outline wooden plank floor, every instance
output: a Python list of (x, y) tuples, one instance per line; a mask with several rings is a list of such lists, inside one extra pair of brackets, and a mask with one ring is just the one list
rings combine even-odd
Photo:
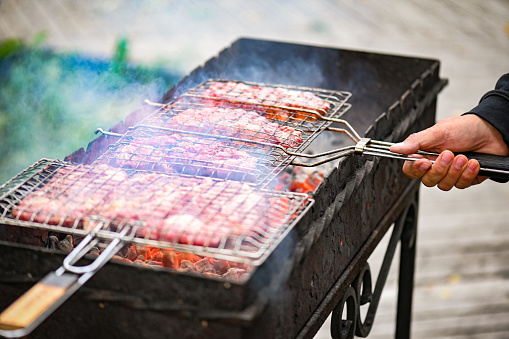
[[(48, 0), (40, 3), (27, 0), (0, 0), (0, 40), (10, 37), (18, 37), (30, 41), (37, 32), (46, 31), (48, 45), (60, 50), (75, 50), (90, 54), (110, 56), (117, 36), (129, 37), (132, 60), (138, 62), (156, 62), (189, 71), (241, 36), (245, 36), (394, 54), (435, 58), (441, 60), (441, 74), (450, 80), (449, 86), (439, 95), (437, 119), (460, 114), (476, 105), (483, 93), (492, 88), (500, 75), (509, 71), (509, 2), (505, 0), (480, 1), (476, 0), (442, 0), (420, 1), (377, 0), (251, 1), (168, 2), (152, 1), (98, 1)], [(412, 333), (414, 338), (509, 338), (509, 186), (487, 182), (477, 187), (462, 191), (441, 192), (437, 189), (422, 188), (419, 221), (418, 250)], [(393, 338), (396, 289), (395, 274), (391, 272), (370, 338)], [(381, 245), (369, 260), (375, 268), (383, 254)], [(316, 339), (328, 338), (328, 323), (316, 334)], [(398, 267), (395, 261), (392, 272)]]

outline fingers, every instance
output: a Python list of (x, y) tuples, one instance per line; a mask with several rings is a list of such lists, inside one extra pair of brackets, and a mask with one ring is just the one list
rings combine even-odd
[(403, 166), (403, 171), (405, 175), (411, 179), (418, 179), (422, 178), (431, 167), (432, 165), (431, 161), (425, 158), (414, 161), (405, 161), (404, 165)]
[(433, 164), (428, 159), (420, 159), (416, 161), (406, 161), (403, 166), (403, 171), (407, 177), (414, 179), (420, 178), (424, 185), (430, 187), (436, 186), (442, 190), (447, 191), (455, 187), (462, 189), (481, 182), (477, 177), (480, 168), (479, 163), (475, 160), (469, 160), (463, 155), (454, 156), (453, 152), (447, 151), (443, 151)]
[[(432, 187), (436, 185), (442, 190), (450, 190), (455, 183), (452, 183), (457, 172), (456, 166), (451, 166), (455, 159), (453, 153), (449, 151), (443, 151), (438, 157), (430, 170), (422, 177), (422, 181), (425, 186)], [(461, 160), (463, 160), (467, 157), (462, 156)], [(463, 167), (462, 161), (459, 161)], [(450, 187), (451, 182), (453, 185)]]
[(440, 124), (437, 124), (429, 128), (416, 133), (410, 135), (402, 142), (393, 145), (389, 148), (393, 152), (404, 154), (410, 154), (417, 153), (418, 150), (425, 150), (429, 151), (440, 150), (444, 150), (443, 146), (443, 142), (447, 139), (446, 136), (450, 129)]
[(393, 145), (390, 147), (390, 151), (397, 153), (404, 154), (411, 154), (416, 153), (419, 149), (419, 144), (418, 144), (411, 142), (405, 140), (404, 142), (397, 143)]
[(456, 183), (455, 187), (462, 189), (470, 187), (471, 185), (480, 183), (487, 178), (480, 179), (477, 177), (480, 167), (480, 163), (476, 160), (470, 160), (467, 164), (465, 170), (463, 171), (461, 176)]

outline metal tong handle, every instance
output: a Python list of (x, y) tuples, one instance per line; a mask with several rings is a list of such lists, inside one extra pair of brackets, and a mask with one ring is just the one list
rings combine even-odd
[[(461, 152), (454, 155), (463, 154), (469, 159), (474, 159), (478, 161), (480, 165), (479, 175), (489, 177), (495, 180), (505, 181), (509, 180), (509, 157), (475, 152)], [(379, 156), (414, 161), (418, 160), (419, 158), (392, 152), (389, 149), (394, 143), (372, 140), (367, 138), (363, 138), (356, 144), (356, 152), (368, 155)], [(417, 154), (429, 156), (438, 156), (440, 153), (419, 150)]]
[(95, 246), (98, 242), (95, 232), (89, 233), (71, 253), (65, 258), (62, 266), (54, 272), (47, 274), (41, 281), (37, 283), (0, 314), (0, 336), (11, 338), (16, 338), (23, 337), (29, 334), (87, 281), (117, 253), (123, 246), (125, 242), (121, 239), (127, 232), (129, 228), (125, 228), (120, 232), (120, 236), (112, 240), (103, 252), (90, 264), (85, 266), (79, 267), (73, 265), (86, 254), (91, 247)]

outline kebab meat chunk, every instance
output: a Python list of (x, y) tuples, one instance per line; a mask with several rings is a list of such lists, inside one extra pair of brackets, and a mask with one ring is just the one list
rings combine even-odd
[(231, 144), (214, 138), (203, 138), (177, 133), (160, 133), (143, 137), (137, 135), (131, 136), (124, 141), (113, 146), (97, 161), (117, 167), (140, 170), (155, 171), (166, 173), (182, 173), (192, 175), (209, 176), (221, 178), (233, 178), (237, 177), (247, 180), (255, 180), (254, 172), (257, 167), (258, 159), (246, 151)]
[(209, 84), (200, 94), (204, 96), (227, 99), (254, 104), (261, 104), (271, 106), (278, 106), (300, 108), (314, 110), (326, 111), (330, 108), (330, 104), (313, 93), (309, 91), (296, 90), (278, 87), (270, 87), (255, 85), (250, 85), (240, 82), (229, 81), (225, 82), (216, 81)]
[(262, 115), (253, 110), (248, 110), (240, 108), (236, 108), (212, 106), (213, 107), (195, 107), (186, 109), (167, 120), (161, 120), (160, 126), (173, 129), (196, 132), (232, 137), (250, 141), (260, 141), (280, 145), (286, 148), (299, 146), (303, 141), (302, 136), (302, 132), (290, 126), (283, 126), (271, 121)]

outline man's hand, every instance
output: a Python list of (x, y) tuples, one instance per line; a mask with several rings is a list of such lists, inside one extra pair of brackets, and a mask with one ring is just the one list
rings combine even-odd
[(509, 150), (499, 131), (483, 119), (473, 114), (468, 114), (462, 116), (447, 118), (440, 121), (435, 125), (425, 130), (411, 135), (401, 143), (393, 145), (390, 150), (397, 153), (408, 154), (414, 154), (419, 150), (425, 150), (440, 153), (433, 164), (428, 158), (422, 156), (418, 161), (406, 161), (403, 166), (403, 172), (410, 178), (420, 178), (425, 186), (431, 187), (437, 185), (439, 189), (447, 191), (454, 187), (462, 189), (483, 182), (487, 177), (477, 176), (480, 166), (477, 160), (469, 160), (463, 155), (454, 156), (453, 152), (465, 152), (469, 151), (508, 156)]

